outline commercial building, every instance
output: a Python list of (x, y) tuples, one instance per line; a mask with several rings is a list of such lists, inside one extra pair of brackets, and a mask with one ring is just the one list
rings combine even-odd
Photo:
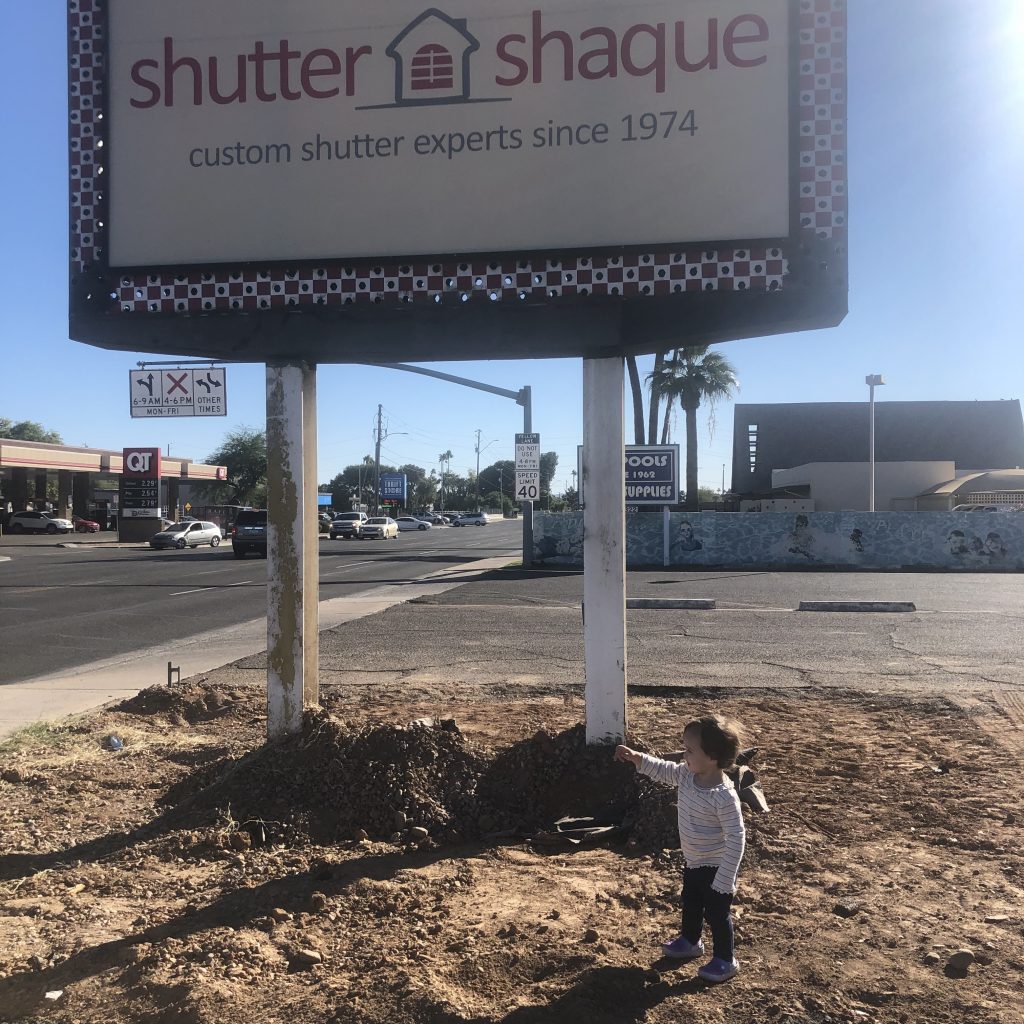
[[(1015, 505), (1024, 502), (1024, 424), (1019, 399), (998, 401), (879, 402), (875, 404), (875, 509), (880, 510), (947, 510), (964, 503)], [(870, 480), (870, 407), (865, 403), (835, 403), (736, 404), (734, 414), (732, 489), (743, 507), (785, 499), (811, 501), (813, 511), (867, 510)]]
[[(123, 471), (123, 451), (119, 451), (0, 438), (0, 526), (7, 513), (32, 508), (52, 508), (63, 515), (73, 514), (86, 518), (114, 519), (117, 510), (118, 480)], [(187, 498), (188, 484), (226, 479), (227, 467), (208, 465), (185, 458), (167, 457), (161, 459), (161, 503), (166, 512), (172, 513)]]

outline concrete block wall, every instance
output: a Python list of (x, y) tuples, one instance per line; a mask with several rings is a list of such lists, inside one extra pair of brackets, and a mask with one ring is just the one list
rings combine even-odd
[[(915, 512), (721, 513), (672, 513), (669, 526), (669, 566), (787, 569), (819, 566), (874, 570), (897, 569), (931, 569), (973, 571), (1024, 571), (1024, 512), (991, 513)], [(538, 564), (582, 566), (583, 513), (554, 514), (537, 512), (534, 525), (534, 558)], [(663, 566), (664, 549), (663, 513), (656, 512), (627, 515), (627, 565), (631, 568)]]

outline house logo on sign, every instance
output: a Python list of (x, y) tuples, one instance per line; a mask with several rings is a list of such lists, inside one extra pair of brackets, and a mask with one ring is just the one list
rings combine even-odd
[(436, 8), (430, 8), (419, 15), (394, 38), (384, 51), (395, 63), (394, 103), (359, 107), (360, 110), (400, 107), (510, 101), (510, 96), (480, 99), (471, 98), (471, 57), (481, 46), (467, 28), (467, 18), (453, 18)]

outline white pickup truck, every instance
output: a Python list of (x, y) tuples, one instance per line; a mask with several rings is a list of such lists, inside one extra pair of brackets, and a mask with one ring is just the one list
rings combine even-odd
[(362, 512), (339, 513), (332, 521), (329, 530), (329, 538), (333, 540), (341, 537), (348, 539), (358, 539), (361, 534), (362, 525), (368, 518), (366, 514)]

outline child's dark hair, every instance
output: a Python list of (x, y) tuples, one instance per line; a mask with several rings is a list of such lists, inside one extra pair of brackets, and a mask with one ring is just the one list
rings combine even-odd
[(707, 715), (690, 720), (685, 726), (684, 733), (692, 730), (699, 735), (701, 748), (707, 756), (716, 760), (719, 768), (727, 769), (733, 766), (741, 747), (741, 735), (739, 725), (735, 722), (718, 715)]

